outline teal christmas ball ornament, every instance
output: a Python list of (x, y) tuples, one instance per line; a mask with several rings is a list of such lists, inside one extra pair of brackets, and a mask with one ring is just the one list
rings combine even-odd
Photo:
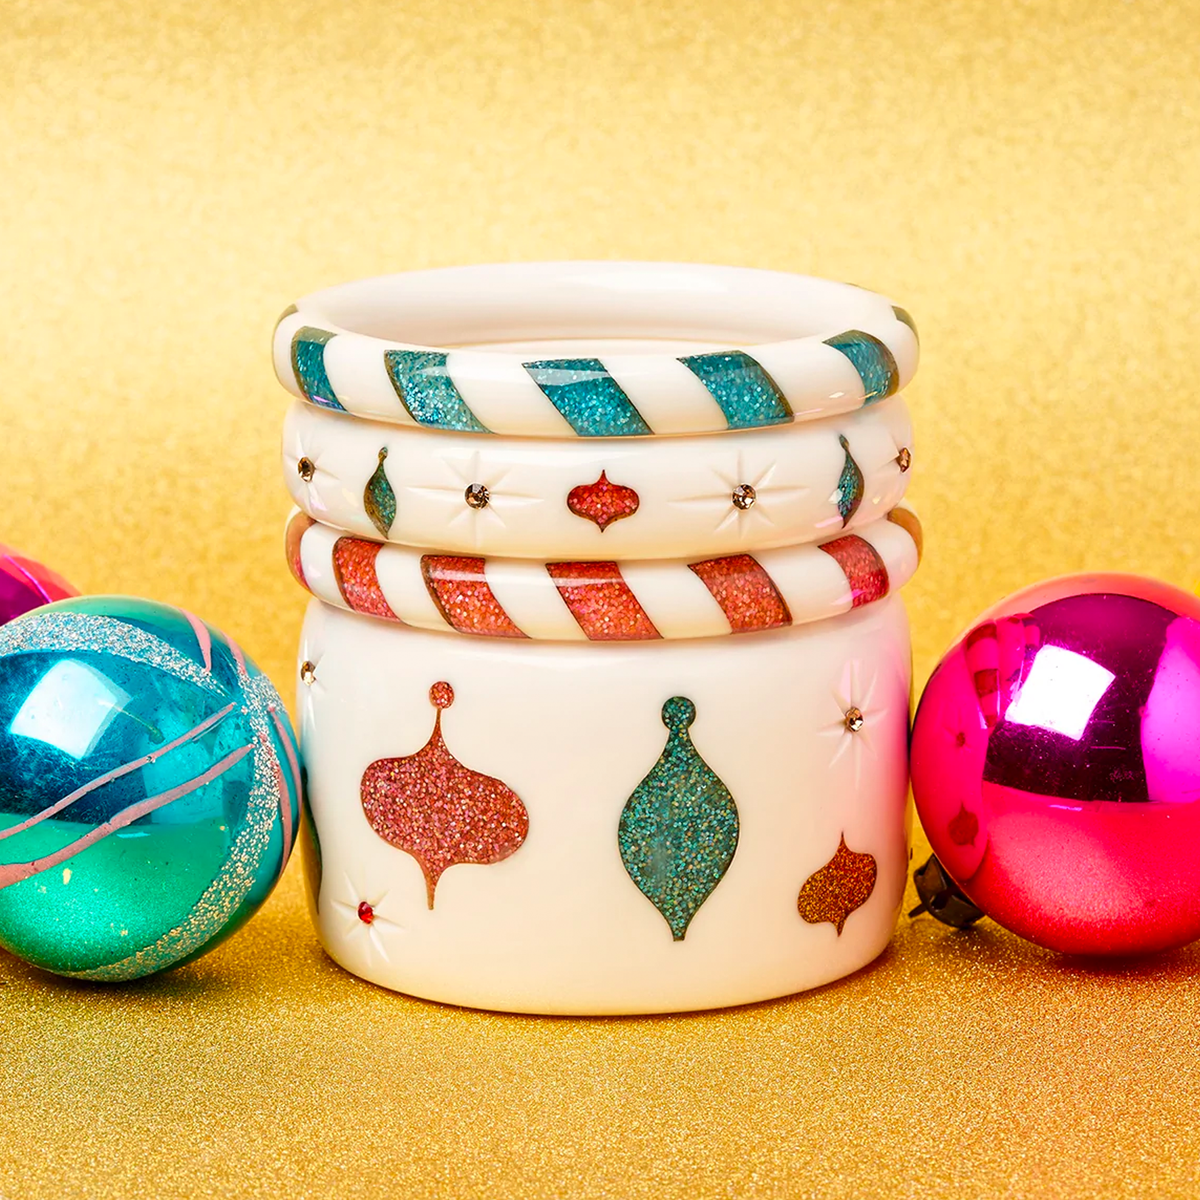
[(234, 642), (189, 613), (160, 603), (113, 596), (67, 599), (0, 626), (0, 946), (43, 969), (83, 980), (119, 981), (139, 978), (199, 957), (237, 929), (265, 902), (286, 864), (298, 825), (302, 784), (298, 748), (283, 705), (273, 686)]

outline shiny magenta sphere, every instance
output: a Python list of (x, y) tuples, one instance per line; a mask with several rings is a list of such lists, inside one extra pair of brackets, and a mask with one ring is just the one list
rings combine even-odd
[(1130, 955), (1170, 949), (1200, 938), (1200, 599), (1163, 583), (1127, 574), (1064, 576), (1018, 592), (991, 610), (944, 656), (924, 691), (914, 722), (911, 763), (913, 790), (922, 824), (946, 873), (987, 916), (1023, 937), (1054, 950), (1085, 955)]
[(6, 546), (0, 545), (0, 625), (5, 623), (37, 607), (80, 594), (74, 587), (54, 571), (42, 564), (19, 554)]

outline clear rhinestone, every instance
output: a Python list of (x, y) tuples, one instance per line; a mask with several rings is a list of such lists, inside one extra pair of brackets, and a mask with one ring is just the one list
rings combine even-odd
[(755, 488), (751, 485), (743, 483), (738, 485), (731, 494), (731, 501), (736, 508), (743, 511), (750, 509), (755, 504), (757, 497)]
[(300, 666), (300, 677), (302, 681), (306, 686), (310, 686), (315, 682), (316, 672), (315, 664), (307, 660)]
[(852, 706), (846, 710), (844, 717), (844, 723), (846, 728), (849, 732), (856, 733), (862, 730), (865, 725), (865, 717), (861, 710), (856, 706)]
[(911, 451), (906, 447), (900, 449), (899, 453), (895, 458), (901, 472), (906, 472), (911, 468), (912, 456)]
[(467, 487), (464, 494), (466, 503), (473, 509), (479, 510), (486, 508), (489, 504), (491, 499), (489, 490), (484, 484), (474, 483)]
[(315, 465), (311, 459), (307, 457), (301, 457), (297, 463), (297, 471), (301, 479), (305, 482), (311, 482), (315, 474), (316, 469)]

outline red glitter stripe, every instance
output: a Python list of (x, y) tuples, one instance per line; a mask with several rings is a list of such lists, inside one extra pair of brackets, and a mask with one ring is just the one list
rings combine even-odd
[(303, 513), (295, 513), (288, 524), (285, 537), (287, 561), (294, 578), (304, 587), (308, 588), (302, 565), (301, 545), (304, 534), (315, 524), (315, 520)]
[(660, 634), (622, 577), (617, 562), (547, 562), (546, 568), (573, 617), (589, 640), (616, 641), (650, 640), (659, 638)]
[(792, 624), (792, 620), (788, 606), (767, 571), (751, 555), (736, 555), (689, 564), (689, 568), (700, 578), (722, 609), (734, 633), (769, 629)]
[(480, 557), (437, 555), (424, 555), (421, 560), (422, 574), (431, 597), (448, 624), (459, 632), (492, 637), (522, 638), (527, 637), (514, 623), (498, 601), (485, 577), (485, 559)]
[(348, 606), (355, 611), (397, 621), (399, 620), (384, 598), (376, 573), (376, 559), (382, 545), (350, 537), (342, 537), (336, 541), (333, 552), (333, 565), (339, 589)]
[(819, 545), (820, 549), (834, 558), (842, 569), (851, 588), (853, 608), (884, 598), (889, 592), (889, 579), (886, 567), (881, 557), (871, 544), (857, 535), (847, 535)]

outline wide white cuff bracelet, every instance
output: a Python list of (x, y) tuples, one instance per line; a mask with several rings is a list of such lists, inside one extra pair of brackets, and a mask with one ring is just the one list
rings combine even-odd
[(851, 285), (770, 271), (690, 264), (619, 262), (576, 262), (471, 266), (381, 277), (333, 287), (306, 297), (282, 316), (274, 335), (275, 372), (286, 388), (315, 405), (391, 422), (466, 432), (549, 437), (603, 437), (712, 432), (783, 424), (846, 411), (881, 400), (905, 386), (916, 370), (919, 342), (910, 316), (882, 297)]
[(349, 970), (382, 986), (445, 1002), (523, 1012), (604, 1014), (689, 1010), (764, 1000), (828, 982), (865, 965), (887, 945), (903, 891), (908, 857), (906, 745), (909, 686), (908, 629), (901, 601), (895, 595), (836, 619), (739, 638), (623, 645), (563, 644), (455, 637), (372, 621), (313, 601), (302, 636), (300, 697), (311, 821), (306, 858), (319, 935), (329, 954)]
[(355, 538), (296, 513), (289, 522), (286, 539), (288, 563), (296, 579), (316, 597), (338, 607), (420, 628), (496, 637), (565, 640), (623, 641), (706, 637), (758, 631), (833, 617), (880, 599), (903, 586), (917, 569), (921, 551), (921, 529), (916, 513), (900, 505), (885, 518), (825, 542), (702, 560), (544, 562), (437, 554)]
[(400, 428), (326, 412), (304, 404), (293, 405), (284, 424), (284, 476), (295, 503), (312, 518), (354, 534), (442, 552), (552, 559), (637, 559), (730, 554), (825, 539), (883, 517), (905, 494), (912, 457), (912, 427), (904, 399), (898, 396), (859, 412), (772, 429), (678, 438), (564, 440), (491, 438)]

